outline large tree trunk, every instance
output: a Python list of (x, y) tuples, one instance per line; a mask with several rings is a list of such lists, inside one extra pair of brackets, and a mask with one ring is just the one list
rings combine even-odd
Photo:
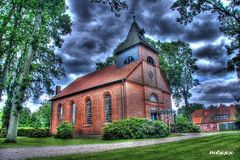
[[(20, 77), (16, 79), (17, 81), (18, 86), (16, 87), (15, 88), (13, 96), (12, 104), (11, 108), (10, 119), (7, 136), (5, 142), (16, 142), (17, 136), (17, 131), (19, 116), (20, 109), (22, 104), (25, 91), (28, 84), (27, 82), (30, 70), (31, 65), (35, 55), (35, 52), (33, 51), (33, 46), (36, 41), (35, 37), (36, 38), (39, 30), (42, 22), (41, 14), (37, 14), (35, 20), (34, 26), (32, 39), (30, 44), (29, 45), (27, 50), (26, 57), (25, 61), (24, 66), (22, 66), (21, 72), (19, 76)], [(35, 51), (37, 49), (35, 48), (34, 48)]]
[(188, 100), (188, 96), (186, 91), (184, 91), (183, 94), (184, 100), (186, 111), (187, 117), (190, 123), (191, 121), (192, 123), (192, 117), (191, 116), (189, 104)]
[[(11, 50), (12, 50), (13, 45), (15, 36), (16, 33), (11, 32), (11, 38), (10, 36), (9, 43), (8, 48), (7, 48), (5, 53), (2, 53), (2, 47), (1, 49), (2, 43), (2, 38), (4, 34), (3, 32), (0, 32), (0, 60), (3, 54), (7, 54), (7, 56), (5, 62), (2, 69), (0, 65), (0, 74), (1, 72), (0, 79), (0, 103), (2, 99), (2, 94), (4, 86), (4, 84), (8, 70), (9, 70), (10, 64), (12, 60), (12, 54), (13, 54)], [(17, 14), (20, 14), (22, 10), (22, 6), (20, 3), (20, 5), (16, 7), (14, 2), (12, 0), (13, 5), (9, 13), (8, 17), (3, 23), (2, 28), (6, 27), (10, 20), (13, 13), (16, 8), (17, 10)], [(18, 16), (14, 16), (14, 24), (13, 28), (17, 28), (19, 21), (20, 17)]]
[(12, 100), (13, 93), (11, 91), (7, 93), (7, 98), (4, 109), (3, 109), (2, 124), (2, 128), (4, 128), (8, 129), (10, 116)]

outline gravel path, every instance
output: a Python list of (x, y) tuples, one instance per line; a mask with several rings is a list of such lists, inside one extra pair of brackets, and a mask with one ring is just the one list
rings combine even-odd
[(131, 142), (124, 142), (108, 144), (97, 144), (81, 145), (59, 146), (36, 147), (11, 148), (0, 149), (0, 160), (21, 160), (29, 158), (42, 157), (47, 157), (65, 155), (84, 153), (99, 152), (118, 149), (124, 148), (128, 148), (158, 144), (173, 142), (189, 139), (208, 136), (218, 134), (220, 133), (215, 132), (217, 133), (191, 133), (185, 134), (182, 136), (176, 137), (172, 137), (148, 140), (142, 140)]

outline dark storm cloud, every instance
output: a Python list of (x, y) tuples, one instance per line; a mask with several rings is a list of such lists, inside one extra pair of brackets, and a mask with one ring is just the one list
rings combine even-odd
[(219, 23), (215, 20), (218, 19), (214, 16), (208, 15), (204, 15), (206, 16), (200, 16), (202, 17), (192, 23), (192, 25), (187, 29), (185, 34), (183, 35), (182, 39), (189, 42), (207, 41), (213, 41), (217, 39), (221, 35), (219, 31)]
[(227, 103), (233, 103), (234, 101), (234, 96), (240, 96), (240, 91), (239, 93), (240, 87), (240, 81), (236, 79), (232, 80), (216, 79), (218, 80), (211, 80), (204, 82), (200, 85), (193, 89), (192, 88), (192, 92), (195, 96), (191, 98), (191, 100), (192, 102), (208, 104)]
[(222, 77), (227, 74), (230, 73), (226, 71), (228, 58), (226, 54), (225, 43), (223, 42), (218, 45), (210, 44), (193, 51), (193, 55), (198, 59), (197, 64), (197, 65), (199, 69), (197, 72), (198, 75), (203, 76), (207, 76)]
[(192, 43), (202, 42), (206, 45), (193, 51), (194, 56), (198, 58), (198, 64), (199, 70), (196, 75), (199, 77), (213, 76), (218, 78), (219, 76), (223, 77), (227, 74), (224, 69), (226, 65), (226, 58), (225, 54), (224, 43), (217, 45), (211, 44), (221, 36), (219, 32), (219, 24), (217, 21), (216, 17), (208, 13), (195, 17), (193, 22), (187, 25), (182, 25), (176, 22), (176, 18), (179, 16), (177, 12), (170, 9), (173, 0), (128, 0), (129, 10), (122, 12), (121, 17), (116, 17), (107, 6), (103, 5), (90, 3), (90, 0), (69, 0), (68, 3), (73, 23), (72, 28), (73, 32), (69, 35), (65, 37), (65, 42), (61, 49), (57, 49), (57, 53), (63, 58), (63, 63), (68, 77), (56, 82), (65, 85), (77, 77), (94, 71), (96, 61), (103, 61), (106, 57), (111, 55), (117, 45), (125, 39), (132, 22), (132, 17), (130, 13), (134, 7), (138, 23), (138, 24), (145, 29), (145, 33), (162, 41), (168, 41), (180, 39)]
[(208, 40), (208, 35), (212, 40), (215, 34), (217, 38), (216, 27), (214, 31), (215, 22), (214, 24), (211, 19), (203, 16), (199, 18), (201, 20), (194, 21), (194, 23), (187, 26), (187, 27), (176, 22), (177, 12), (171, 10), (172, 1), (158, 1), (154, 0), (136, 1), (128, 1), (129, 7), (129, 11), (123, 11), (121, 17), (116, 17), (107, 6), (98, 4), (91, 3), (87, 0), (83, 1), (77, 1), (71, 0), (69, 3), (69, 10), (72, 16), (73, 26), (72, 25), (73, 33), (65, 38), (65, 42), (62, 48), (58, 50), (58, 54), (63, 58), (64, 65), (67, 71), (73, 74), (81, 74), (94, 71), (95, 67), (93, 67), (97, 61), (102, 60), (108, 56), (111, 55), (118, 43), (124, 40), (127, 34), (132, 21), (132, 18), (130, 12), (133, 8), (136, 10), (137, 20), (140, 26), (145, 28), (147, 34), (157, 37), (162, 40), (168, 39), (172, 39), (174, 40), (183, 38), (191, 42)]

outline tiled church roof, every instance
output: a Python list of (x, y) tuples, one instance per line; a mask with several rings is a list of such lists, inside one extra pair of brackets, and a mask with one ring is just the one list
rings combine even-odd
[(127, 77), (138, 65), (138, 64), (142, 62), (137, 61), (125, 66), (118, 68), (114, 65), (103, 69), (78, 78), (71, 83), (58, 94), (51, 99), (52, 100), (61, 98), (75, 93), (89, 89), (106, 84), (113, 82), (119, 81), (122, 79), (127, 78)]
[(123, 51), (135, 45), (140, 44), (140, 43), (144, 45), (155, 52), (158, 53), (157, 49), (150, 44), (149, 44), (144, 35), (144, 29), (140, 29), (140, 28), (136, 21), (134, 20), (132, 24), (126, 39), (121, 43), (118, 45), (114, 52), (116, 54), (118, 54)]

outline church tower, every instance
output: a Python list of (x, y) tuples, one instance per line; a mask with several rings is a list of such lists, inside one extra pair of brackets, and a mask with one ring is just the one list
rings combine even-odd
[(161, 117), (157, 117), (157, 111), (164, 109), (171, 108), (171, 96), (170, 89), (167, 82), (164, 77), (160, 68), (159, 61), (159, 54), (158, 50), (153, 47), (147, 40), (144, 35), (145, 32), (143, 28), (140, 28), (135, 18), (135, 15), (133, 15), (133, 21), (132, 23), (126, 39), (123, 42), (119, 44), (114, 53), (116, 57), (116, 66), (119, 68), (129, 65), (135, 62), (139, 62), (141, 67), (138, 68), (138, 73), (137, 71), (133, 80), (134, 81), (141, 84), (143, 88), (145, 112), (145, 116), (152, 119), (158, 119)]

